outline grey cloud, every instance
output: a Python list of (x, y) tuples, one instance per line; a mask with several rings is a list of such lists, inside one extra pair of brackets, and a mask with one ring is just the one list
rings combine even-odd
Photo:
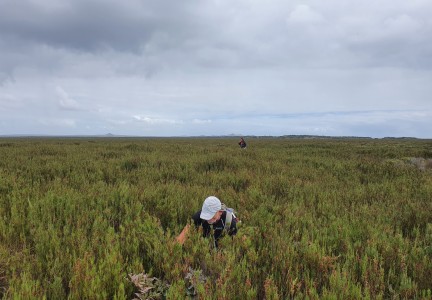
[(5, 71), (0, 71), (0, 86), (1, 86), (7, 82), (9, 80), (11, 80), (11, 73), (9, 69), (8, 73), (5, 69)]
[(62, 47), (86, 51), (102, 50), (106, 48), (111, 48), (123, 51), (137, 50), (150, 39), (151, 35), (159, 31), (168, 32), (176, 27), (180, 29), (188, 26), (189, 20), (184, 17), (182, 12), (184, 7), (188, 7), (186, 3), (181, 5), (165, 1), (129, 1), (120, 3), (115, 1), (99, 1), (95, 0), (85, 1), (80, 0), (64, 2), (64, 6), (53, 10), (48, 10), (32, 1), (17, 1), (5, 0), (0, 5), (0, 28), (2, 34), (8, 36), (15, 36), (22, 39), (46, 44), (56, 47)]
[(289, 14), (287, 21), (288, 25), (293, 24), (313, 24), (322, 23), (324, 20), (323, 16), (318, 12), (311, 9), (308, 5), (304, 4), (299, 4), (299, 5), (295, 7), (293, 11)]
[[(199, 3), (192, 1), (173, 2), (169, 1), (129, 1), (121, 3), (114, 1), (62, 1), (63, 5), (46, 4), (42, 2), (25, 0), (17, 1), (8, 0), (0, 2), (0, 49), (4, 56), (0, 60), (2, 72), (1, 77), (12, 77), (17, 68), (24, 66), (42, 70), (52, 65), (57, 72), (67, 68), (69, 73), (74, 63), (82, 61), (83, 52), (94, 55), (93, 59), (110, 67), (112, 71), (122, 74), (141, 74), (150, 78), (168, 65), (180, 66), (191, 61), (196, 48), (212, 38), (212, 33), (217, 32), (216, 28), (208, 30), (207, 20), (199, 15)], [(50, 60), (45, 59), (48, 51), (53, 54)], [(119, 58), (122, 64), (115, 64)], [(65, 61), (65, 56), (72, 58)]]
[(58, 104), (61, 109), (68, 110), (77, 111), (84, 110), (84, 109), (81, 104), (79, 104), (76, 100), (71, 98), (64, 90), (64, 89), (58, 86), (56, 89), (56, 92), (59, 98)]
[[(432, 32), (431, 23), (423, 11), (431, 6), (426, 3), (422, 6), (406, 5), (388, 12), (373, 5), (374, 13), (359, 2), (347, 4), (340, 1), (332, 1), (333, 6), (315, 1), (309, 3), (274, 1), (273, 5), (244, 2), (206, 2), (188, 1), (179, 3), (170, 1), (131, 1), (120, 3), (113, 1), (71, 1), (49, 10), (50, 5), (36, 5), (34, 1), (7, 1), (0, 3), (0, 31), (4, 39), (19, 41), (23, 43), (36, 43), (72, 51), (70, 55), (80, 57), (73, 52), (78, 51), (97, 54), (99, 60), (104, 59), (112, 70), (121, 74), (140, 74), (151, 78), (161, 70), (174, 68), (195, 67), (206, 69), (223, 68), (307, 67), (312, 68), (330, 67), (391, 66), (399, 66), (419, 68), (430, 67), (432, 46), (427, 38)], [(133, 55), (122, 55), (111, 59), (115, 52), (127, 52)], [(32, 63), (15, 58), (18, 63), (32, 65)], [(114, 63), (119, 57), (121, 64)], [(67, 62), (58, 62), (64, 66)]]
[(162, 118), (158, 118), (146, 116), (135, 115), (133, 118), (138, 121), (150, 124), (180, 124), (184, 122), (181, 120), (170, 119)]
[(13, 95), (8, 93), (0, 93), (0, 109), (7, 110), (20, 109), (22, 106), (22, 102)]
[[(123, 130), (138, 133), (142, 130), (165, 133), (229, 134), (231, 130), (247, 134), (261, 133), (286, 134), (289, 129), (299, 134), (315, 132), (345, 134), (348, 130), (362, 132), (359, 128), (372, 128), (380, 124), (388, 130), (393, 125), (395, 130), (402, 129), (386, 115), (386, 124), (377, 122), (373, 114), (366, 114), (364, 119), (376, 122), (370, 125), (358, 116), (358, 124), (349, 123), (350, 119), (330, 114), (328, 119), (308, 113), (393, 110), (430, 110), (432, 51), (432, 23), (431, 18), (432, 2), (424, 0), (393, 0), (359, 1), (330, 0), (290, 1), (279, 0), (263, 1), (133, 0), (121, 2), (110, 0), (2, 0), (0, 6), (0, 118), (10, 120), (9, 124), (24, 123), (31, 130), (50, 130), (47, 120), (53, 120), (72, 131)], [(289, 118), (276, 118), (278, 114), (300, 114), (295, 123)], [(403, 122), (418, 126), (423, 126), (413, 121), (417, 116), (409, 115)]]
[(42, 118), (44, 119), (39, 119), (38, 122), (44, 126), (51, 126), (68, 127), (72, 127), (72, 128), (76, 127), (76, 120), (72, 119), (64, 119), (54, 118), (50, 119)]

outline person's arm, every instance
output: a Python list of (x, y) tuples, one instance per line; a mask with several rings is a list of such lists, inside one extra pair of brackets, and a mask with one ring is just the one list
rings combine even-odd
[[(183, 245), (185, 241), (190, 230), (190, 224), (187, 224), (183, 229), (181, 232), (175, 239), (179, 244)], [(201, 211), (198, 211), (191, 216), (192, 218), (192, 220), (196, 228), (202, 224), (202, 220), (200, 219), (200, 215)]]
[(176, 241), (180, 244), (183, 245), (186, 239), (188, 233), (190, 229), (190, 224), (187, 224), (183, 229), (181, 233), (176, 237)]

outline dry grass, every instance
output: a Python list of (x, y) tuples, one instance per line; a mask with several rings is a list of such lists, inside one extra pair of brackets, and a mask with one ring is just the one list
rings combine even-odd
[(139, 291), (135, 293), (136, 299), (142, 300), (143, 299), (164, 299), (164, 296), (170, 285), (164, 283), (159, 279), (155, 277), (152, 277), (147, 274), (143, 273), (137, 274), (129, 274), (129, 279), (134, 285), (137, 289)]
[(432, 159), (427, 159), (420, 157), (413, 157), (409, 159), (409, 163), (415, 166), (419, 169), (423, 171), (432, 169)]

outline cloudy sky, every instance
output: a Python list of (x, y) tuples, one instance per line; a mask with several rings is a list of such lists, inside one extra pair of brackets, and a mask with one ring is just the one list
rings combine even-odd
[(124, 0), (0, 0), (0, 135), (23, 134), (74, 135), (112, 134), (145, 136), (236, 135), (279, 135), (302, 134), (341, 136), (402, 137), (432, 138), (432, 0), (265, 0)]

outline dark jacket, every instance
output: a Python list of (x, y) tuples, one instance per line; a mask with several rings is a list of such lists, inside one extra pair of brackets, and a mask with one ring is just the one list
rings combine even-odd
[[(220, 219), (215, 223), (211, 225), (205, 220), (204, 220), (200, 218), (201, 210), (193, 214), (192, 218), (196, 227), (200, 226), (200, 224), (203, 228), (203, 237), (207, 237), (209, 236), (211, 231), (211, 227), (213, 227), (214, 232), (213, 234), (215, 242), (216, 249), (218, 245), (218, 241), (223, 235), (225, 224), (226, 216), (226, 214), (225, 210), (222, 214)], [(237, 222), (236, 218), (232, 218), (231, 225), (229, 230), (228, 231), (229, 236), (234, 236), (237, 232)]]

